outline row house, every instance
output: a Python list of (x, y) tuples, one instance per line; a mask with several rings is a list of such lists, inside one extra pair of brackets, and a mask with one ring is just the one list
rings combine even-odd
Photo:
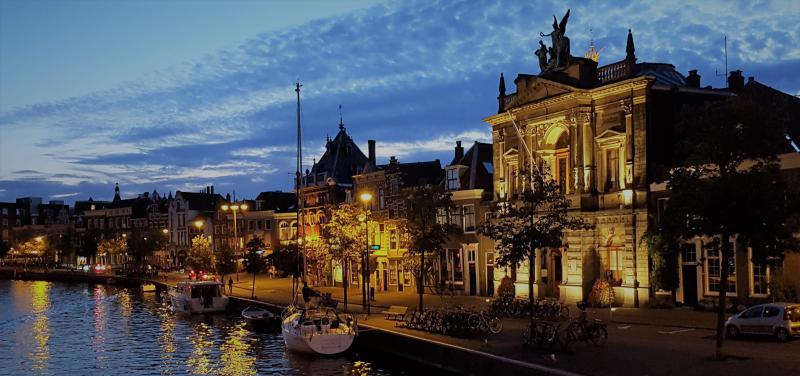
[[(240, 238), (239, 242), (240, 246), (246, 244), (252, 239), (258, 237), (263, 241), (267, 254), (277, 251), (297, 240), (296, 226), (292, 227), (292, 223), (297, 223), (297, 197), (295, 193), (289, 192), (273, 191), (269, 192), (261, 192), (256, 199), (247, 201), (248, 209), (237, 214), (237, 231)], [(227, 229), (230, 230), (233, 222), (233, 214), (226, 214)]]
[(438, 262), (440, 278), (450, 290), (457, 294), (489, 296), (493, 296), (495, 288), (494, 263), (495, 257), (493, 240), (477, 232), (479, 227), (489, 217), (492, 209), (493, 191), (493, 157), (491, 144), (476, 142), (465, 152), (460, 141), (457, 141), (453, 160), (445, 167), (446, 175), (442, 183), (451, 196), (455, 209), (452, 213), (439, 212), (436, 220), (441, 223), (448, 222), (454, 226), (455, 234), (451, 235), (439, 255)]
[[(367, 224), (368, 248), (370, 249), (369, 264), (370, 286), (379, 291), (414, 291), (415, 281), (413, 277), (414, 273), (406, 264), (407, 251), (402, 242), (404, 199), (400, 191), (409, 187), (441, 184), (444, 177), (444, 171), (439, 160), (407, 163), (401, 163), (393, 155), (387, 164), (378, 166), (375, 162), (375, 141), (369, 140), (369, 161), (364, 167), (362, 173), (354, 176), (356, 187), (354, 199), (357, 200), (366, 192), (372, 197), (368, 202), (361, 202), (368, 210)], [(353, 284), (361, 283), (360, 262), (354, 262), (348, 270), (354, 271), (350, 277)], [(431, 260), (437, 260), (432, 255)]]
[[(289, 234), (294, 234), (304, 242), (312, 242), (319, 239), (322, 234), (322, 228), (330, 214), (330, 208), (344, 202), (350, 202), (352, 198), (354, 181), (353, 176), (361, 173), (368, 159), (347, 133), (343, 122), (340, 117), (339, 131), (333, 139), (326, 139), (325, 151), (318, 161), (314, 162), (312, 168), (301, 174), (296, 182), (297, 186), (296, 191), (299, 198), (299, 224), (297, 220), (287, 222)], [(322, 270), (307, 271), (310, 282), (315, 284), (326, 281), (322, 275)], [(342, 284), (341, 272), (333, 271), (335, 283)]]
[(191, 246), (191, 242), (194, 237), (201, 234), (211, 238), (214, 249), (220, 246), (224, 240), (222, 235), (227, 233), (224, 224), (224, 214), (220, 213), (220, 207), (230, 201), (214, 192), (214, 187), (210, 186), (199, 192), (189, 192), (177, 191), (173, 199), (169, 202), (168, 217), (168, 233), (171, 249), (171, 259), (175, 261), (185, 259), (187, 252)]

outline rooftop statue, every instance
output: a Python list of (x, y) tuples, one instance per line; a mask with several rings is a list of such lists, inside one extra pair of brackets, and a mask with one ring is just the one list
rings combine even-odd
[(540, 60), (540, 68), (542, 68), (542, 73), (558, 68), (562, 68), (566, 66), (569, 60), (570, 54), (570, 41), (565, 35), (567, 22), (570, 14), (569, 8), (559, 24), (555, 16), (553, 16), (553, 31), (548, 34), (540, 33), (540, 37), (551, 36), (552, 44), (552, 48), (550, 48), (550, 56), (545, 67), (542, 67), (544, 45), (540, 40), (540, 47), (536, 53)]

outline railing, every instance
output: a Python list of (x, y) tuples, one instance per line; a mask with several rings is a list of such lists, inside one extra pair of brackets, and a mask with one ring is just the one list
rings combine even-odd
[(628, 77), (631, 73), (630, 66), (626, 60), (624, 60), (614, 63), (601, 67), (599, 67), (597, 72), (598, 76), (598, 82), (603, 83), (609, 82)]

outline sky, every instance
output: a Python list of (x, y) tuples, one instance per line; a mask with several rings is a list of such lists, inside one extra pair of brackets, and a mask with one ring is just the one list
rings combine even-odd
[(294, 82), (301, 81), (304, 164), (308, 166), (323, 153), (326, 136), (337, 134), (340, 104), (346, 129), (366, 153), (367, 139), (376, 139), (379, 164), (394, 156), (404, 162), (438, 159), (448, 164), (456, 139), (468, 146), (475, 141), (491, 142), (489, 127), (481, 120), (495, 112), (499, 73), (512, 80), (518, 73), (539, 73), (535, 55), (540, 31), (549, 32), (553, 14), (559, 18), (571, 7), (567, 30), (573, 56), (582, 56), (593, 39), (602, 65), (624, 59), (627, 29), (633, 30), (638, 62), (670, 62), (681, 73), (697, 68), (704, 86), (724, 87), (724, 35), (728, 41), (728, 67), (785, 92), (800, 96), (800, 4), (797, 0), (672, 2), (668, 1), (488, 1), (484, 0), (356, 1), (27, 1), (7, 0), (0, 2), (0, 202), (30, 196), (63, 201), (111, 199), (117, 181), (125, 198), (148, 192), (196, 191), (213, 184), (218, 193), (236, 193), (237, 198), (253, 198), (261, 191), (290, 190), (295, 169), (296, 102)]

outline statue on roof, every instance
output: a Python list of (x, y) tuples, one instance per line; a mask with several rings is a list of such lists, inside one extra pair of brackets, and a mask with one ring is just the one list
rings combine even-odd
[[(542, 69), (543, 72), (557, 68), (562, 68), (566, 66), (569, 60), (570, 54), (570, 41), (565, 35), (567, 22), (570, 14), (569, 8), (559, 24), (555, 16), (553, 16), (553, 31), (547, 35), (540, 31), (540, 37), (551, 36), (552, 44), (550, 55), (550, 59), (548, 60), (547, 69)], [(536, 52), (538, 57), (541, 46), (539, 51)]]
[(534, 54), (538, 57), (540, 69), (543, 72), (547, 69), (548, 65), (548, 61), (547, 56), (548, 50), (541, 40), (540, 39), (539, 44), (540, 46)]

